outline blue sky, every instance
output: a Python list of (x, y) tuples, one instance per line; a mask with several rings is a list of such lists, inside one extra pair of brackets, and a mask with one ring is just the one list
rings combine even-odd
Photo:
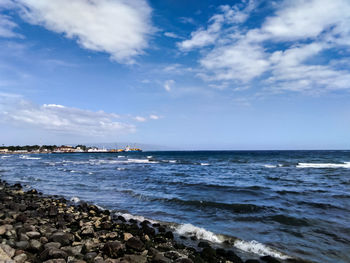
[(178, 149), (350, 149), (350, 4), (348, 0), (245, 1), (119, 0), (0, 0), (0, 102), (1, 144), (65, 144), (99, 142), (123, 142), (156, 144)]

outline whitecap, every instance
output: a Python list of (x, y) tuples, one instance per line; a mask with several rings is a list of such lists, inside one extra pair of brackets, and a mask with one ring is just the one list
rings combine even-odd
[(6, 155), (5, 156), (1, 156), (1, 159), (10, 158), (12, 156)]
[(203, 228), (197, 227), (191, 224), (185, 224), (178, 226), (175, 230), (176, 233), (180, 235), (189, 236), (195, 236), (199, 239), (207, 240), (213, 242), (217, 243), (221, 243), (223, 242), (218, 236), (211, 232)]
[(263, 166), (266, 168), (275, 168), (278, 166), (274, 165), (267, 164)]
[(207, 163), (200, 163), (201, 166), (209, 166), (211, 164)]
[(350, 168), (350, 162), (344, 162), (343, 164), (337, 163), (297, 163), (299, 164), (295, 167), (297, 168)]
[(239, 249), (243, 251), (252, 253), (257, 254), (261, 256), (270, 256), (284, 260), (288, 259), (290, 257), (278, 251), (258, 242), (254, 240), (250, 241), (239, 240), (235, 240), (234, 242), (234, 246)]
[(18, 158), (22, 159), (33, 160), (39, 160), (42, 158), (38, 157), (33, 157), (22, 155)]
[(116, 212), (115, 214), (116, 216), (120, 216), (124, 217), (127, 221), (131, 219), (138, 220), (136, 221), (143, 222), (145, 220), (149, 221), (151, 224), (158, 223), (158, 221), (153, 220), (146, 218), (142, 216), (139, 216), (126, 213)]
[(81, 200), (77, 197), (73, 197), (69, 200), (75, 203), (79, 203), (80, 201)]

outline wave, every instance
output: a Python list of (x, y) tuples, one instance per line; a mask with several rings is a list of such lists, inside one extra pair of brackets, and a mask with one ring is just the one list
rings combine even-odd
[(211, 164), (207, 163), (200, 163), (201, 166), (209, 166)]
[(295, 167), (297, 168), (350, 168), (350, 162), (344, 162), (343, 164), (339, 163), (297, 163), (299, 164)]
[(175, 228), (175, 233), (176, 233), (183, 236), (195, 236), (198, 238), (196, 239), (201, 239), (209, 241), (216, 243), (222, 243), (223, 241), (215, 234), (203, 228), (197, 227), (191, 224), (182, 224)]
[(267, 164), (263, 166), (266, 168), (277, 168), (277, 165), (273, 165)]
[(42, 158), (38, 157), (33, 157), (22, 155), (18, 158), (22, 159), (33, 160), (39, 160)]
[(234, 246), (239, 249), (246, 252), (257, 254), (261, 256), (271, 256), (275, 258), (278, 258), (284, 260), (292, 258), (276, 250), (265, 245), (254, 240), (250, 241), (239, 240), (235, 240), (234, 242)]
[(3, 155), (5, 156), (1, 156), (1, 159), (9, 158), (13, 156), (7, 155)]

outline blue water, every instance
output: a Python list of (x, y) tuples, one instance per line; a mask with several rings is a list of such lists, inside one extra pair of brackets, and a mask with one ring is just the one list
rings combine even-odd
[(74, 197), (93, 202), (103, 207), (152, 219), (183, 224), (188, 223), (213, 232), (236, 237), (248, 241), (255, 240), (289, 255), (311, 260), (317, 262), (350, 262), (350, 162), (350, 151), (232, 151), (228, 152), (150, 152), (122, 154), (49, 154), (0, 156), (0, 177), (10, 182), (18, 182), (37, 189), (46, 194), (58, 194), (69, 198)]

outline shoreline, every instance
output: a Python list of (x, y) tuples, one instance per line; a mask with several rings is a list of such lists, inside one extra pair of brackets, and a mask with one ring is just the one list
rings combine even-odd
[(292, 258), (284, 260), (277, 259), (270, 256), (265, 256), (247, 259), (237, 255), (228, 244), (218, 247), (214, 244), (205, 240), (196, 240), (192, 237), (178, 236), (167, 225), (160, 223), (152, 223), (147, 220), (139, 221), (132, 218), (127, 220), (122, 216), (115, 215), (113, 211), (100, 209), (98, 206), (81, 201), (77, 205), (59, 196), (47, 196), (39, 193), (34, 189), (25, 192), (20, 184), (11, 185), (0, 179), (0, 262), (44, 262), (51, 263), (72, 262), (81, 263), (88, 262), (101, 263), (128, 262), (132, 263), (143, 262), (180, 262), (184, 263), (199, 262), (268, 263), (284, 262), (297, 263), (305, 263), (309, 261)]

